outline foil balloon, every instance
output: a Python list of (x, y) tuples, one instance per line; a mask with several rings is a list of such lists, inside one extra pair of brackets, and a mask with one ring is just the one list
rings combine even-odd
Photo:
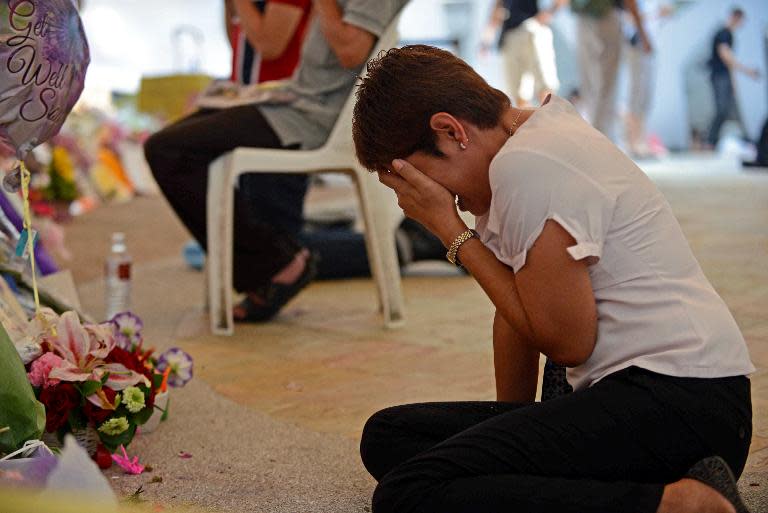
[[(89, 50), (82, 24), (73, 0), (0, 0), (0, 158), (9, 161), (23, 160), (31, 149), (56, 135), (82, 92), (87, 68), (90, 61)], [(17, 170), (5, 176), (4, 187), (16, 190), (20, 182)]]

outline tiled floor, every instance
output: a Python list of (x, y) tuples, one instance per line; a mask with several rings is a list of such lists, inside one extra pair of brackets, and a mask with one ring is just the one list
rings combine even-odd
[[(377, 315), (373, 283), (366, 280), (314, 284), (288, 308), (278, 321), (265, 326), (239, 326), (233, 338), (215, 338), (205, 334), (206, 322), (198, 310), (202, 296), (202, 275), (186, 271), (176, 257), (183, 232), (157, 199), (143, 198), (131, 205), (102, 210), (80, 220), (68, 231), (76, 254), (88, 250), (87, 240), (107, 241), (107, 233), (122, 223), (128, 231), (134, 253), (140, 253), (137, 267), (135, 309), (145, 317), (149, 332), (157, 345), (176, 343), (196, 356), (198, 380), (206, 387), (178, 393), (179, 410), (193, 412), (194, 393), (220, 403), (228, 398), (232, 425), (248, 421), (249, 429), (241, 428), (240, 440), (228, 442), (233, 435), (202, 431), (199, 419), (175, 418), (155, 434), (135, 444), (143, 459), (160, 459), (168, 444), (187, 439), (201, 445), (220, 445), (215, 454), (182, 463), (166, 459), (158, 464), (170, 477), (182, 472), (197, 479), (193, 488), (189, 480), (166, 481), (163, 487), (147, 487), (147, 497), (168, 504), (191, 502), (226, 509), (248, 503), (247, 511), (292, 511), (290, 505), (317, 496), (317, 503), (301, 511), (362, 511), (371, 492), (371, 483), (357, 461), (355, 444), (367, 415), (382, 407), (411, 401), (493, 399), (491, 345), (491, 305), (470, 277), (421, 277), (404, 279), (409, 321), (403, 330), (384, 331)], [(649, 166), (649, 172), (664, 190), (705, 272), (731, 308), (749, 343), (757, 373), (753, 377), (754, 439), (743, 485), (755, 502), (768, 498), (768, 174), (740, 174), (732, 163), (692, 158)], [(298, 438), (323, 436), (323, 445), (308, 448), (301, 472), (309, 472), (307, 479), (314, 483), (306, 492), (297, 483), (282, 488), (279, 480), (269, 490), (247, 485), (257, 481), (261, 468), (252, 477), (237, 476), (244, 485), (232, 498), (223, 498), (219, 482), (205, 478), (211, 473), (203, 466), (241, 458), (243, 450), (264, 451), (257, 440), (294, 425), (270, 450), (299, 466), (292, 451), (300, 443)], [(91, 264), (74, 266), (85, 304), (98, 314), (102, 289)], [(118, 490), (132, 491), (141, 477), (116, 480)], [(242, 432), (248, 432), (255, 439), (244, 441)], [(151, 220), (152, 235), (145, 235)]]

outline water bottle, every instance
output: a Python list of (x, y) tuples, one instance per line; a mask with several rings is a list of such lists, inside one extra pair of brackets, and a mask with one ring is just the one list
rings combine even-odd
[(119, 232), (112, 235), (111, 251), (105, 265), (106, 283), (105, 297), (106, 311), (106, 319), (110, 319), (117, 314), (123, 312), (128, 311), (130, 307), (130, 289), (131, 267), (132, 263), (131, 258), (127, 252), (124, 234)]

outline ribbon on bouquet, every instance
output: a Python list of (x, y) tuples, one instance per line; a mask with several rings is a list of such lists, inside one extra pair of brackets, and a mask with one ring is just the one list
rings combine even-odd
[(23, 458), (28, 457), (37, 449), (41, 449), (48, 454), (53, 454), (52, 452), (43, 441), (37, 440), (27, 440), (21, 448), (11, 453), (0, 459), (0, 462), (10, 460), (19, 457)]
[(32, 223), (29, 199), (29, 187), (31, 175), (23, 161), (20, 163), (21, 173), (21, 188), (23, 204), (22, 214), (23, 218), (23, 228), (16, 250), (18, 256), (29, 258), (31, 267), (33, 292), (35, 304), (35, 314), (42, 322), (46, 321), (41, 311), (37, 281), (36, 263), (34, 247), (38, 236), (36, 231), (32, 229)]

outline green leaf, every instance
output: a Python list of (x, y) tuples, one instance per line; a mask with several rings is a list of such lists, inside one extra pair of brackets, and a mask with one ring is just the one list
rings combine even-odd
[(81, 384), (76, 386), (81, 393), (84, 397), (88, 397), (94, 394), (102, 388), (103, 384), (101, 381), (89, 380)]
[(118, 448), (121, 445), (128, 447), (135, 434), (137, 426), (135, 425), (130, 425), (128, 429), (119, 435), (108, 435), (100, 431), (98, 431), (99, 436), (103, 444), (110, 452), (114, 453)]
[(72, 429), (84, 429), (87, 425), (87, 420), (82, 413), (82, 409), (74, 409), (69, 412), (68, 418), (68, 422)]
[(161, 421), (166, 421), (168, 417), (170, 405), (170, 396), (167, 401), (165, 410), (163, 410), (163, 414), (161, 418)]
[(162, 384), (163, 379), (163, 375), (155, 373), (154, 372), (152, 382), (153, 380), (153, 387), (155, 390), (159, 389)]
[(109, 372), (105, 372), (105, 373), (101, 379), (101, 384), (104, 385), (108, 381), (110, 374)]
[(27, 377), (26, 371), (15, 347), (9, 338), (4, 328), (0, 325), (0, 426), (8, 429), (0, 433), (0, 452), (10, 453), (20, 447), (26, 440), (39, 439), (45, 427), (45, 409), (42, 403), (37, 401)]
[(152, 415), (154, 408), (150, 408), (145, 406), (142, 410), (132, 415), (133, 419), (136, 424), (141, 425), (147, 422)]

